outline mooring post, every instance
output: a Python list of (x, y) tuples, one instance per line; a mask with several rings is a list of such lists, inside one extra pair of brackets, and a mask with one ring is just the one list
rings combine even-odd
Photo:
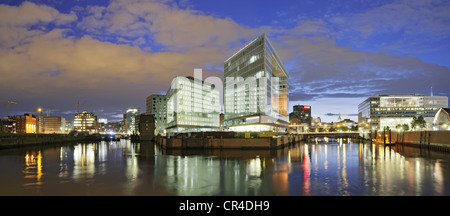
[(389, 129), (389, 144), (392, 144), (391, 139), (391, 129)]

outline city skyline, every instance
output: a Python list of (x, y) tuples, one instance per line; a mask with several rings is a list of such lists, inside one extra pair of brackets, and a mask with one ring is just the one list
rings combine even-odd
[[(223, 77), (223, 62), (244, 45), (263, 33), (268, 35), (290, 75), (290, 90), (289, 113), (294, 105), (310, 105), (313, 117), (327, 122), (336, 121), (338, 112), (345, 118), (357, 120), (358, 105), (368, 97), (379, 94), (419, 94), (430, 95), (431, 87), (435, 96), (448, 96), (450, 75), (449, 34), (449, 2), (407, 1), (379, 1), (365, 4), (353, 1), (344, 1), (339, 4), (329, 1), (319, 2), (284, 2), (277, 4), (266, 1), (224, 1), (212, 3), (208, 1), (74, 1), (2, 1), (0, 5), (0, 101), (12, 100), (20, 103), (10, 105), (10, 115), (36, 114), (33, 110), (40, 106), (51, 110), (50, 114), (63, 116), (70, 121), (76, 112), (76, 102), (81, 100), (80, 111), (94, 112), (101, 118), (107, 118), (111, 121), (122, 119), (127, 107), (138, 107), (145, 111), (147, 95), (156, 94), (165, 94), (173, 78), (177, 76), (192, 76), (195, 68), (203, 68), (204, 78), (210, 76)], [(0, 107), (0, 117), (6, 116), (6, 104), (2, 103)], [(229, 5), (242, 5), (235, 8)]]

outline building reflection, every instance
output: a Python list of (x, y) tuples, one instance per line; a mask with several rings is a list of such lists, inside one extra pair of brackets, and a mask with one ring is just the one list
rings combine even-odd
[(59, 178), (66, 178), (83, 181), (89, 181), (97, 176), (106, 175), (111, 168), (125, 166), (125, 175), (127, 179), (126, 183), (123, 185), (125, 194), (129, 191), (130, 195), (138, 183), (139, 167), (138, 159), (140, 148), (140, 144), (131, 143), (128, 139), (119, 141), (106, 142), (104, 141), (97, 143), (78, 144), (73, 146), (62, 146), (60, 152), (60, 170), (58, 174)]
[(25, 166), (23, 170), (25, 180), (27, 181), (23, 184), (25, 188), (34, 188), (38, 189), (43, 183), (42, 179), (43, 173), (42, 156), (41, 151), (34, 152), (33, 150), (32, 152), (27, 152), (24, 157), (25, 161)]
[[(323, 195), (327, 196), (364, 195), (449, 195), (446, 179), (449, 175), (446, 162), (442, 160), (431, 160), (434, 153), (424, 150), (379, 144), (362, 143), (356, 144), (348, 140), (330, 139), (321, 139), (307, 144), (301, 143), (277, 150), (253, 150), (187, 151), (183, 150), (170, 152), (160, 149), (157, 145), (134, 143), (126, 141), (90, 143), (59, 147), (59, 169), (57, 173), (60, 182), (86, 183), (108, 181), (119, 184), (114, 184), (114, 191), (127, 195), (134, 195), (140, 190), (153, 191), (149, 187), (157, 188), (174, 195), (186, 196), (221, 195)], [(47, 151), (31, 151), (23, 154), (24, 168), (25, 188), (40, 188), (44, 183), (47, 176), (43, 162), (46, 157), (54, 156)], [(154, 185), (148, 186), (150, 180)]]

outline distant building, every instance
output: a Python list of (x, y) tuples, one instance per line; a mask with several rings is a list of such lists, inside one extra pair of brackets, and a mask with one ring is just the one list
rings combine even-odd
[(440, 108), (438, 112), (436, 114), (433, 120), (433, 129), (436, 130), (450, 130), (450, 108)]
[(214, 85), (189, 77), (177, 76), (172, 82), (171, 86), (167, 93), (167, 133), (197, 132), (204, 131), (218, 131), (220, 127), (219, 110), (220, 112), (219, 90)]
[(81, 112), (83, 113), (76, 113), (74, 119), (73, 123), (74, 129), (75, 130), (78, 132), (83, 133), (96, 133), (98, 132), (97, 123), (97, 116), (93, 113), (89, 113), (85, 111)]
[(37, 125), (36, 116), (32, 114), (28, 114), (28, 113), (21, 116), (15, 116), (16, 126), (16, 133), (36, 133), (37, 131)]
[(129, 133), (128, 132), (127, 121), (127, 116), (125, 111), (123, 114), (123, 120), (121, 122), (121, 132), (125, 134)]
[(161, 134), (165, 134), (165, 130), (167, 126), (167, 99), (166, 95), (160, 95), (154, 94), (147, 97), (146, 102), (147, 108), (146, 112), (154, 115), (155, 123), (155, 135)]
[(136, 124), (136, 130), (138, 135), (140, 136), (140, 140), (151, 140), (154, 138), (155, 134), (155, 119), (153, 114), (143, 113), (144, 114), (137, 115), (135, 120)]
[(441, 107), (448, 107), (448, 97), (444, 96), (428, 96), (413, 94), (406, 94), (402, 95), (378, 95), (370, 97), (358, 105), (358, 125), (361, 130), (380, 130), (387, 126), (394, 130), (397, 125), (410, 124), (413, 118), (414, 117), (423, 116), (427, 124), (427, 128), (430, 128), (436, 114)]
[(119, 122), (108, 122), (105, 126), (105, 133), (120, 133), (121, 131), (121, 123)]
[(64, 117), (58, 116), (38, 116), (37, 119), (38, 124), (37, 122), (38, 127), (37, 129), (38, 133), (65, 133), (66, 131), (66, 121)]
[(337, 122), (333, 122), (333, 128), (334, 126), (336, 130), (342, 129), (340, 130), (345, 130), (345, 128), (350, 129), (351, 129), (358, 124), (354, 121), (349, 119), (342, 119), (344, 120), (340, 120)]
[(0, 120), (0, 133), (15, 133), (16, 126), (16, 122), (13, 116), (8, 116), (1, 119)]
[(311, 126), (311, 119), (312, 121), (311, 112), (311, 106), (303, 105), (296, 105), (294, 106), (293, 107), (293, 113), (292, 111), (289, 115), (289, 121), (296, 120), (300, 122), (298, 123), (305, 123), (309, 126)]
[(230, 130), (235, 131), (271, 131), (277, 133), (286, 133), (289, 126), (288, 119), (288, 103), (289, 99), (288, 90), (288, 73), (282, 62), (279, 58), (268, 38), (263, 34), (248, 44), (224, 62), (224, 75), (225, 79), (224, 88), (224, 118), (223, 125)]
[(127, 109), (126, 114), (126, 125), (127, 131), (125, 132), (129, 134), (133, 134), (136, 132), (135, 129), (136, 125), (135, 120), (136, 116), (140, 114), (140, 108), (138, 107), (131, 107)]

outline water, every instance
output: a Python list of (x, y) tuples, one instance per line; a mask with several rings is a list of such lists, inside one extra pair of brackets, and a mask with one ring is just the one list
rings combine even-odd
[(38, 147), (0, 150), (0, 195), (131, 195), (170, 196), (233, 195), (320, 196), (433, 196), (450, 195), (450, 154), (406, 146), (390, 147), (381, 144), (353, 143), (349, 140), (317, 140), (307, 144), (303, 143), (277, 150), (165, 150), (152, 143), (131, 143), (122, 139), (117, 142), (105, 142), (82, 144), (62, 144), (58, 146), (42, 146)]

